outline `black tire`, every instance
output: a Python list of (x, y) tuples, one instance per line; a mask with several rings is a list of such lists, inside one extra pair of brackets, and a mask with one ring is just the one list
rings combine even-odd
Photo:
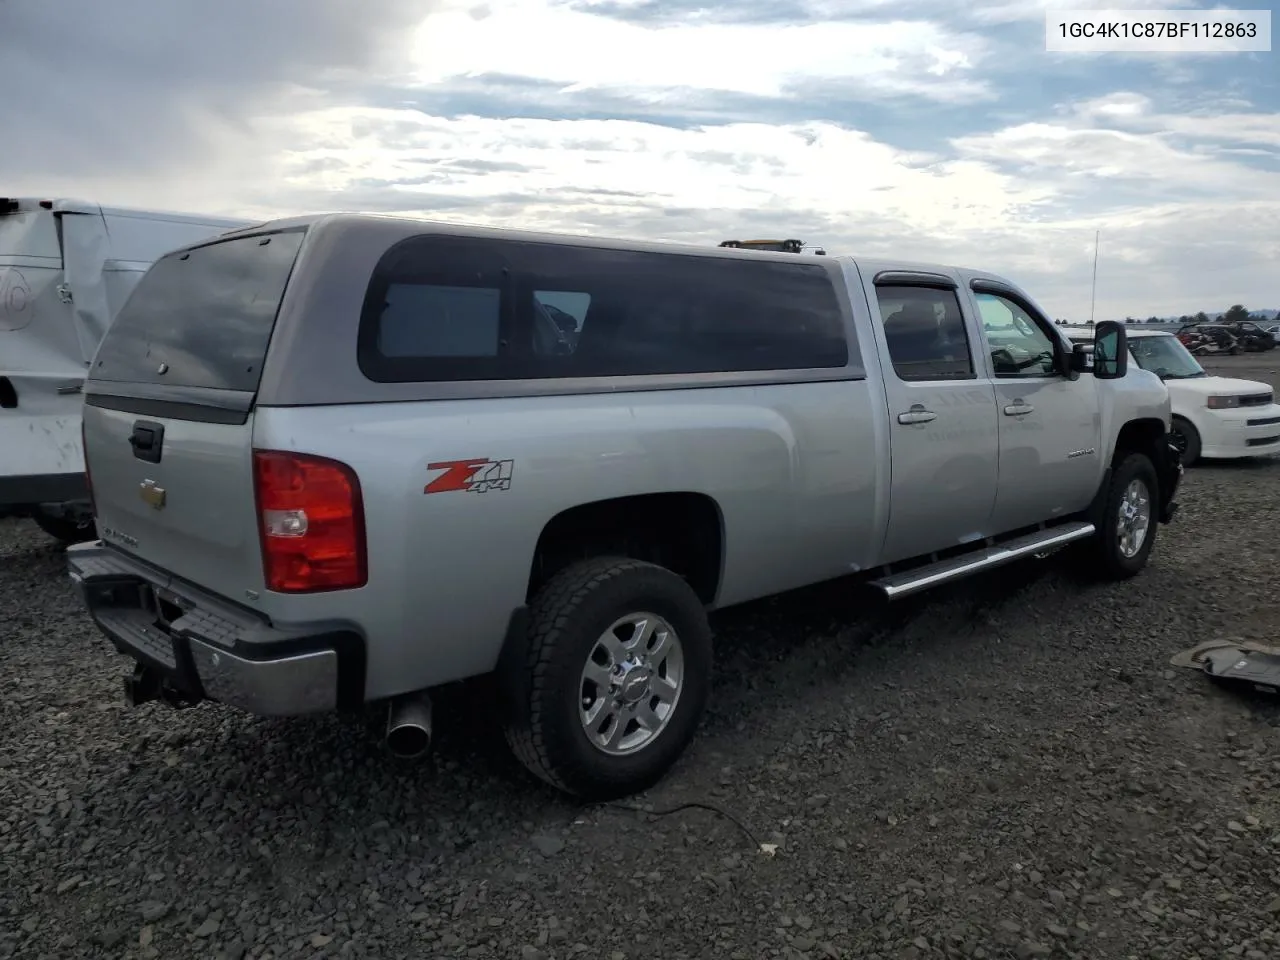
[(1199, 460), (1201, 455), (1201, 438), (1195, 427), (1188, 421), (1180, 417), (1173, 417), (1170, 438), (1174, 445), (1178, 450), (1184, 467), (1189, 467)]
[[(1123, 580), (1135, 576), (1146, 566), (1154, 546), (1158, 526), (1159, 502), (1159, 482), (1155, 468), (1149, 457), (1140, 453), (1128, 453), (1117, 465), (1113, 471), (1097, 533), (1092, 541), (1092, 555), (1089, 569), (1093, 576), (1107, 580)], [(1136, 480), (1146, 486), (1146, 496), (1149, 513), (1145, 535), (1140, 547), (1133, 556), (1126, 556), (1120, 545), (1120, 507), (1129, 487)]]
[[(661, 566), (628, 558), (608, 557), (577, 562), (556, 574), (536, 595), (531, 605), (525, 668), (507, 678), (506, 707), (505, 734), (513, 753), (531, 772), (558, 789), (590, 800), (604, 800), (635, 793), (655, 784), (679, 758), (696, 732), (709, 692), (712, 658), (711, 634), (703, 603), (683, 579)], [(683, 678), (678, 697), (665, 724), (647, 745), (625, 756), (609, 755), (591, 743), (578, 712), (585, 692), (581, 673), (600, 639), (618, 619), (637, 612), (649, 612), (665, 619), (677, 636), (683, 655)]]
[(79, 521), (62, 517), (56, 517), (37, 512), (32, 515), (32, 519), (43, 532), (65, 544), (72, 544), (90, 541), (98, 538), (93, 520)]

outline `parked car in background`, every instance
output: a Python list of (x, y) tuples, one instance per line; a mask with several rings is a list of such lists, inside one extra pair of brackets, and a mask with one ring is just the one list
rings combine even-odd
[(137, 665), (127, 684), (132, 702), (218, 700), (259, 714), (297, 714), (381, 701), (388, 707), (387, 746), (413, 755), (430, 744), (430, 690), (442, 684), (493, 673), (509, 744), (526, 767), (557, 788), (592, 797), (628, 793), (654, 783), (686, 748), (713, 687), (709, 611), (852, 573), (892, 600), (1016, 560), (1074, 545), (1094, 575), (1123, 581), (1145, 568), (1159, 525), (1171, 519), (1182, 468), (1169, 440), (1169, 394), (1154, 374), (1128, 368), (1123, 324), (1100, 323), (1093, 332), (1093, 366), (1018, 287), (990, 272), (892, 261), (575, 237), (374, 216), (337, 215), (274, 222), (165, 256), (150, 269), (97, 352), (84, 397), (85, 444), (101, 541), (70, 548), (67, 562), (96, 624)]
[(1242, 348), (1236, 336), (1228, 329), (1220, 325), (1192, 324), (1181, 328), (1175, 333), (1178, 340), (1195, 356), (1221, 354), (1238, 355)]
[(1225, 324), (1231, 330), (1246, 352), (1264, 352), (1275, 348), (1277, 344), (1276, 336), (1255, 321), (1240, 321), (1240, 322)]
[[(1177, 337), (1165, 332), (1129, 329), (1128, 348), (1136, 365), (1159, 376), (1169, 391), (1172, 413), (1172, 437), (1187, 467), (1202, 457), (1219, 458), (1251, 457), (1280, 453), (1280, 405), (1274, 404), (1273, 391), (1268, 384), (1256, 381), (1209, 375)], [(1092, 339), (1088, 328), (1067, 328), (1074, 343), (1086, 344)]]
[(142, 275), (155, 259), (168, 251), (247, 225), (250, 221), (107, 207), (77, 200), (0, 198), (0, 516), (29, 516), (49, 535), (68, 543), (93, 538), (81, 446), (81, 386), (90, 361), (106, 329)]
[(1277, 339), (1271, 333), (1252, 321), (1226, 323), (1222, 322), (1192, 323), (1179, 328), (1176, 335), (1194, 355), (1207, 355), (1215, 353), (1227, 353), (1233, 355), (1243, 352), (1260, 352), (1276, 348)]

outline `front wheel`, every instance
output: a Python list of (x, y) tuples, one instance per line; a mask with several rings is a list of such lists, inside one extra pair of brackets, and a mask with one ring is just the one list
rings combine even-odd
[(1114, 468), (1097, 532), (1093, 541), (1093, 570), (1106, 579), (1117, 580), (1127, 579), (1139, 573), (1146, 565), (1153, 548), (1158, 524), (1158, 478), (1152, 461), (1144, 454), (1130, 453)]
[(559, 572), (538, 592), (531, 604), (526, 669), (512, 680), (520, 689), (508, 690), (507, 740), (518, 759), (536, 775), (561, 790), (590, 799), (609, 799), (637, 792), (655, 784), (681, 755), (696, 731), (709, 691), (712, 660), (710, 631), (702, 601), (683, 579), (663, 567), (632, 559), (612, 557), (581, 561)]

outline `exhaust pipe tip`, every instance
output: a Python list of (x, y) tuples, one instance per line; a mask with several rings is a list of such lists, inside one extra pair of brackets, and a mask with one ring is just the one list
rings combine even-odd
[(389, 730), (386, 736), (386, 743), (389, 750), (393, 755), (399, 758), (408, 759), (419, 757), (427, 753), (431, 746), (431, 731), (417, 724), (402, 724)]
[(385, 739), (388, 750), (396, 757), (409, 759), (422, 756), (431, 749), (433, 736), (431, 699), (422, 693), (408, 696), (394, 701), (389, 708), (387, 729)]

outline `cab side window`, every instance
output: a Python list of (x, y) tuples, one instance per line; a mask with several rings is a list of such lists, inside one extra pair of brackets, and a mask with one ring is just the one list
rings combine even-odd
[(992, 356), (994, 372), (997, 377), (1040, 377), (1053, 376), (1057, 373), (1054, 341), (1029, 313), (1013, 301), (999, 295), (985, 292), (975, 294)]
[(952, 290), (925, 287), (877, 285), (877, 297), (887, 345), (896, 375), (903, 381), (918, 381), (972, 379), (975, 375), (968, 338), (957, 294)]

